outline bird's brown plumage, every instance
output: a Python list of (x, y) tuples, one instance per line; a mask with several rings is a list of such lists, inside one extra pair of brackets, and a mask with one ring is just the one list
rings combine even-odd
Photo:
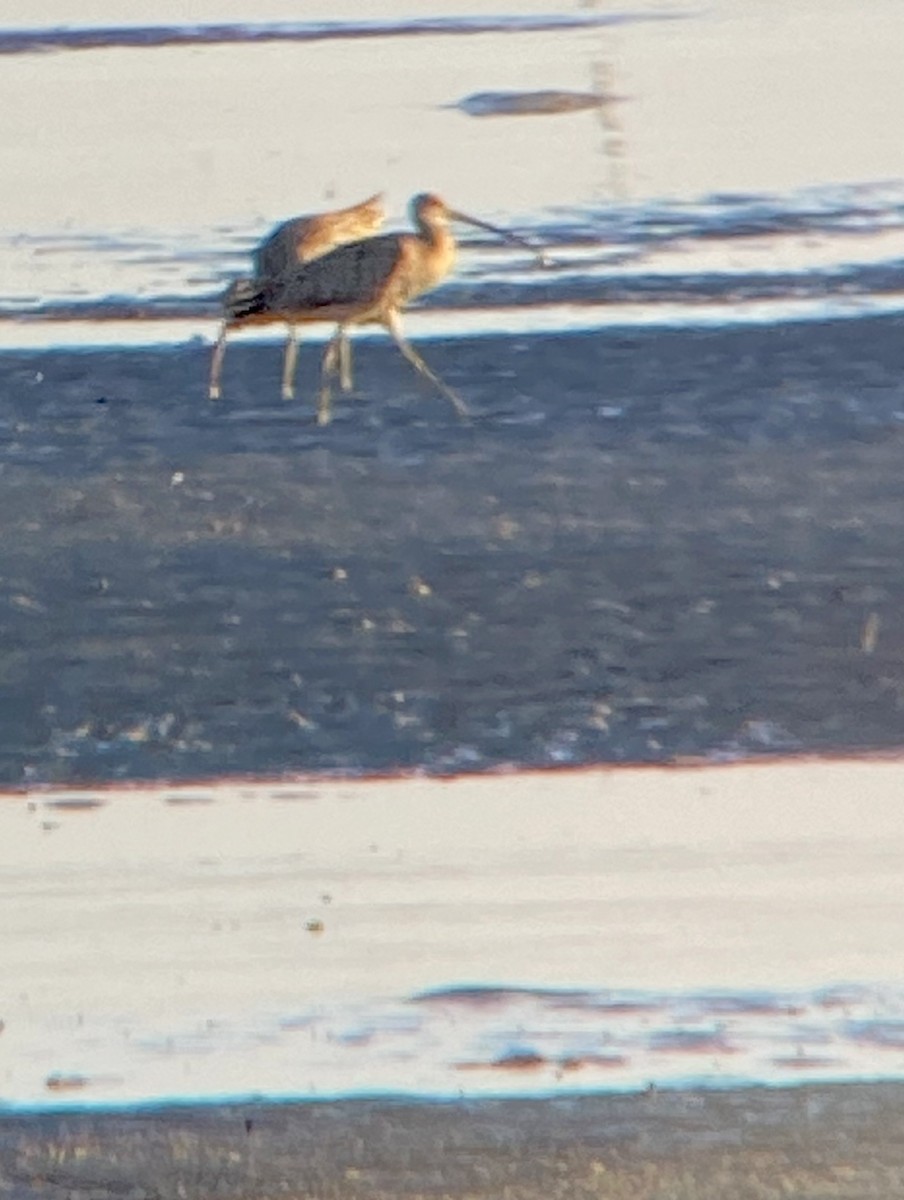
[[(222, 299), (224, 317), (212, 356), (209, 387), (210, 399), (218, 399), (220, 394), (220, 380), (228, 330), (240, 324), (282, 321), (286, 317), (272, 314), (249, 314), (247, 322), (230, 317), (262, 284), (317, 258), (339, 245), (368, 236), (377, 230), (386, 218), (382, 194), (377, 193), (357, 205), (339, 210), (297, 217), (278, 225), (254, 252), (255, 278), (235, 280), (229, 287)], [(283, 371), (283, 396), (290, 399), (294, 391), (294, 374), (297, 352), (294, 328), (289, 324)]]
[[(465, 404), (429, 367), (405, 339), (401, 330), (400, 311), (414, 298), (438, 285), (453, 267), (457, 247), (449, 226), (453, 219), (487, 229), (540, 255), (527, 242), (493, 226), (451, 209), (435, 194), (425, 193), (414, 197), (409, 208), (417, 232), (378, 236), (345, 244), (318, 258), (250, 285), (241, 280), (225, 298), (223, 331), (235, 325), (286, 320), (292, 330), (296, 324), (320, 321), (336, 322), (337, 330), (324, 355), (318, 421), (325, 424), (330, 418), (330, 378), (339, 364), (342, 387), (350, 389), (350, 352), (346, 331), (350, 326), (377, 323), (388, 330), (406, 359), (444, 394), (461, 417), (468, 416)], [(287, 379), (294, 368), (294, 339), (289, 341), (283, 375), (285, 396)]]
[(324, 356), (318, 421), (325, 424), (330, 418), (330, 377), (339, 361), (342, 366), (342, 383), (349, 383), (349, 358), (347, 327), (377, 322), (389, 331), (405, 357), (449, 399), (461, 417), (468, 415), (464, 403), (426, 364), (401, 334), (399, 311), (414, 298), (438, 284), (451, 270), (455, 257), (455, 242), (448, 224), (453, 219), (467, 219), (449, 209), (439, 197), (429, 193), (416, 196), (411, 203), (411, 214), (417, 233), (385, 235), (343, 245), (325, 255), (233, 296), (225, 311), (225, 326), (285, 320), (291, 325), (325, 320), (337, 323), (337, 331)]
[(311, 261), (340, 245), (371, 236), (381, 227), (385, 219), (385, 211), (382, 193), (377, 193), (357, 205), (335, 211), (292, 218), (277, 226), (254, 251), (254, 274), (256, 279), (272, 279), (302, 263)]
[(263, 281), (257, 288), (236, 297), (226, 310), (227, 323), (241, 323), (247, 320), (286, 319), (297, 322), (329, 320), (356, 325), (381, 320), (385, 311), (402, 308), (414, 298), (438, 284), (450, 271), (455, 259), (455, 242), (448, 228), (449, 212), (439, 197), (423, 195), (412, 201), (412, 214), (418, 227), (418, 234), (390, 234), (348, 243), (313, 261)]

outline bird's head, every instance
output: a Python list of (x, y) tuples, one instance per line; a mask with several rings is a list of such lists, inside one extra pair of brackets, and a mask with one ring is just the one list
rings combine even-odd
[(421, 193), (414, 197), (411, 203), (411, 212), (414, 223), (421, 223), (432, 226), (443, 224), (448, 224), (453, 215), (441, 198), (434, 193)]
[(416, 225), (432, 228), (439, 226), (445, 226), (454, 221), (490, 232), (513, 245), (518, 245), (530, 251), (542, 266), (550, 266), (549, 261), (542, 251), (523, 238), (499, 227), (449, 207), (434, 193), (421, 193), (413, 198), (411, 205), (411, 212), (413, 220)]

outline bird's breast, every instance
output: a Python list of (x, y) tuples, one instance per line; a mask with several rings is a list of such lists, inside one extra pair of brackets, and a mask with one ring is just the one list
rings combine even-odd
[(455, 244), (452, 237), (427, 240), (419, 237), (406, 237), (396, 277), (398, 299), (402, 304), (437, 286), (451, 272), (455, 259)]

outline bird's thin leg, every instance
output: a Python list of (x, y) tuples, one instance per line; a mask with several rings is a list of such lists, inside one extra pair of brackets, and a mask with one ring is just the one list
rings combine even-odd
[(226, 346), (226, 340), (228, 328), (226, 320), (221, 322), (218, 339), (213, 350), (209, 381), (209, 400), (219, 400), (221, 395), (220, 379)]
[(338, 359), (341, 354), (341, 344), (345, 334), (343, 328), (340, 324), (328, 344), (322, 360), (321, 373), (321, 386), (318, 405), (317, 423), (322, 426), (329, 423), (331, 419), (331, 391), (330, 376), (335, 373)]
[(294, 398), (294, 380), (296, 368), (298, 349), (296, 327), (293, 323), (287, 322), (287, 339), (284, 354), (282, 385), (282, 400), (290, 400)]
[(338, 332), (340, 337), (339, 349), (340, 385), (343, 391), (347, 393), (352, 391), (353, 385), (351, 345), (346, 331), (341, 325)]
[(399, 318), (397, 312), (390, 312), (385, 317), (384, 324), (404, 356), (415, 368), (419, 372), (432, 382), (443, 395), (450, 401), (459, 417), (466, 420), (470, 417), (469, 411), (463, 400), (450, 388), (441, 379), (426, 363), (403, 336)]

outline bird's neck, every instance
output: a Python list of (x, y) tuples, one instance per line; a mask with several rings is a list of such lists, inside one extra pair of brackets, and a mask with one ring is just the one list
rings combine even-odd
[(456, 243), (453, 235), (448, 226), (444, 224), (428, 225), (424, 224), (421, 228), (421, 237), (429, 249), (429, 259), (432, 277), (431, 284), (438, 282), (446, 276), (453, 266), (456, 254)]

